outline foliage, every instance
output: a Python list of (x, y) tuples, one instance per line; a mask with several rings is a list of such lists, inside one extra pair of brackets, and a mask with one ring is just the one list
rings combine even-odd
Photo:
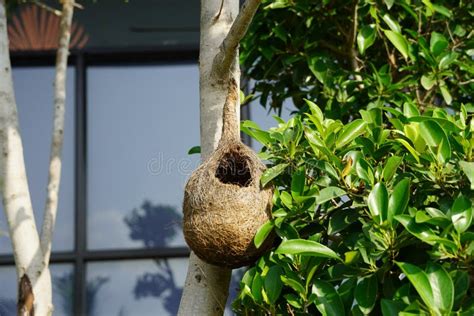
[(272, 219), (260, 229), (255, 238), (255, 244), (260, 245), (273, 229), (278, 236), (274, 249), (259, 259), (242, 277), (240, 294), (232, 305), (238, 314), (331, 315), (369, 314), (398, 315), (447, 315), (452, 312), (467, 315), (474, 315), (474, 294), (472, 284), (474, 277), (474, 226), (473, 222), (474, 180), (474, 118), (462, 104), (460, 112), (453, 114), (442, 108), (428, 107), (422, 115), (417, 107), (407, 101), (401, 109), (380, 104), (359, 112), (360, 118), (348, 124), (326, 117), (320, 108), (310, 101), (305, 102), (310, 111), (292, 117), (287, 123), (278, 118), (278, 127), (265, 131), (249, 120), (242, 124), (243, 131), (265, 145), (260, 155), (272, 165), (261, 178), (262, 184), (271, 183), (276, 187)]
[(422, 110), (431, 106), (448, 106), (459, 111), (461, 103), (472, 110), (472, 91), (474, 87), (474, 40), (472, 26), (474, 22), (474, 1), (388, 0), (297, 0), (263, 0), (261, 9), (257, 13), (242, 46), (241, 63), (246, 77), (256, 81), (253, 92), (264, 106), (269, 105), (277, 110), (289, 97), (298, 108), (307, 109), (304, 99), (310, 99), (324, 106), (324, 112), (329, 117), (346, 119), (358, 116), (358, 110), (368, 107), (389, 105), (400, 108), (406, 102), (415, 105)]

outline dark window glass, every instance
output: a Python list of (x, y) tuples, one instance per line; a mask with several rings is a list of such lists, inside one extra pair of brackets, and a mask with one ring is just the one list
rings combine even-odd
[[(54, 68), (50, 67), (13, 68), (14, 86), (19, 114), (20, 128), (22, 139), (29, 186), (37, 225), (40, 232), (42, 223), (45, 204), (49, 164), (50, 148), (53, 124), (53, 92)], [(67, 75), (67, 91), (65, 128), (60, 191), (57, 220), (53, 240), (53, 251), (64, 251), (73, 249), (74, 239), (73, 233), (74, 209), (74, 69), (69, 67)], [(11, 245), (7, 234), (8, 230), (2, 204), (0, 204), (0, 254), (11, 253)]]
[(142, 316), (153, 315), (176, 315), (178, 309), (187, 270), (187, 259), (166, 259), (162, 260), (145, 260), (110, 262), (90, 263), (87, 267), (87, 316), (106, 315), (138, 315)]
[(183, 189), (186, 179), (199, 163), (199, 155), (190, 156), (186, 154), (191, 147), (199, 144), (199, 117), (198, 68), (196, 64), (185, 65), (150, 66), (138, 67), (93, 67), (88, 70), (88, 147), (87, 151), (88, 167), (88, 249), (94, 249), (181, 246), (185, 245), (180, 226), (182, 210)]
[[(51, 270), (53, 287), (53, 295), (54, 315), (63, 316), (73, 315), (73, 297), (74, 289), (73, 285), (74, 279), (73, 264), (54, 264), (50, 266)], [(1, 287), (0, 294), (0, 316), (5, 316), (16, 315), (17, 286), (16, 277), (16, 269), (12, 266), (2, 266), (0, 269), (0, 283)]]

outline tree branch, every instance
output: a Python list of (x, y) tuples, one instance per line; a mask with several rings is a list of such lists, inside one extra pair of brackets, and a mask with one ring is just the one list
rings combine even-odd
[(58, 196), (61, 173), (61, 154), (63, 145), (64, 135), (65, 104), (66, 100), (66, 85), (67, 63), (68, 58), (71, 33), (71, 27), (74, 8), (74, 0), (62, 0), (63, 6), (60, 25), (59, 41), (56, 59), (56, 69), (54, 85), (54, 112), (53, 131), (51, 148), (49, 170), (49, 175), (47, 189), (47, 197), (43, 221), (41, 236), (41, 247), (44, 253), (45, 262), (49, 262), (51, 251), (52, 238), (56, 217), (58, 205)]
[(214, 59), (212, 69), (212, 74), (218, 77), (225, 79), (228, 77), (231, 70), (231, 67), (237, 55), (239, 43), (245, 35), (259, 5), (262, 0), (246, 0), (223, 42), (220, 46), (219, 52)]

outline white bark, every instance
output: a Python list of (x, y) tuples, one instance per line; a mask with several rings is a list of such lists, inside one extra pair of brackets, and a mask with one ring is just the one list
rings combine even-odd
[[(248, 0), (244, 6), (241, 14), (237, 17), (239, 10), (239, 0), (201, 0), (201, 29), (199, 66), (200, 64), (200, 107), (201, 151), (202, 159), (205, 160), (217, 146), (221, 136), (223, 107), (228, 93), (228, 78), (233, 77), (238, 84), (241, 75), (238, 65), (238, 44), (244, 35), (260, 1)], [(195, 254), (191, 253), (187, 275), (179, 310), (178, 315), (223, 315), (227, 299), (231, 270), (208, 264), (199, 259)], [(236, 106), (236, 118), (239, 119), (240, 107)]]
[(5, 0), (0, 0), (0, 180), (0, 188), (4, 208), (9, 228), (18, 276), (18, 282), (25, 273), (29, 278), (33, 287), (36, 316), (52, 315), (52, 294), (50, 273), (41, 248), (34, 217), (28, 186), (23, 156), (23, 151), (18, 122), (16, 104), (14, 95), (8, 44), (5, 4)]
[(47, 190), (47, 197), (41, 235), (41, 247), (44, 253), (45, 262), (49, 262), (53, 232), (56, 219), (61, 172), (61, 154), (63, 145), (64, 135), (65, 106), (66, 98), (66, 83), (67, 65), (73, 13), (74, 5), (74, 0), (63, 0), (63, 7), (60, 25), (59, 42), (56, 59), (56, 68), (54, 86), (54, 112), (52, 142), (51, 147), (49, 171)]

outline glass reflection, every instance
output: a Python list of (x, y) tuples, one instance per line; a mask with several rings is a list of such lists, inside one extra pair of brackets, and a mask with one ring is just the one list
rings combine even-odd
[(88, 316), (103, 315), (176, 315), (185, 279), (187, 268), (187, 259), (165, 259), (161, 260), (143, 260), (131, 261), (90, 263), (87, 267), (87, 283), (97, 280), (103, 280), (102, 284), (92, 297), (88, 297)]
[[(53, 283), (53, 304), (55, 308), (54, 315), (63, 316), (73, 315), (73, 264), (53, 264), (51, 267), (51, 271)], [(16, 315), (17, 284), (16, 281), (16, 269), (12, 266), (2, 266), (0, 269), (0, 283), (1, 287), (0, 296), (0, 316), (7, 316)], [(63, 285), (63, 279), (68, 279)]]
[[(53, 124), (53, 91), (54, 71), (52, 67), (22, 67), (13, 69), (13, 78), (18, 110), (21, 133), (24, 151), (25, 162), (33, 207), (35, 211), (35, 218), (39, 231), (41, 228), (46, 198), (46, 192), (52, 128)], [(57, 220), (53, 240), (53, 251), (61, 251), (72, 250), (74, 241), (73, 231), (74, 185), (74, 68), (68, 68), (65, 128), (60, 191)], [(0, 254), (11, 253), (11, 245), (7, 234), (8, 230), (2, 204), (0, 202)]]
[[(115, 67), (91, 67), (88, 71), (88, 139), (88, 249), (95, 249), (182, 246), (186, 245), (179, 225), (183, 190), (186, 179), (199, 163), (199, 155), (187, 156), (188, 150), (199, 143), (199, 117), (198, 68), (196, 64), (186, 65)], [(152, 236), (161, 230), (167, 236)]]

